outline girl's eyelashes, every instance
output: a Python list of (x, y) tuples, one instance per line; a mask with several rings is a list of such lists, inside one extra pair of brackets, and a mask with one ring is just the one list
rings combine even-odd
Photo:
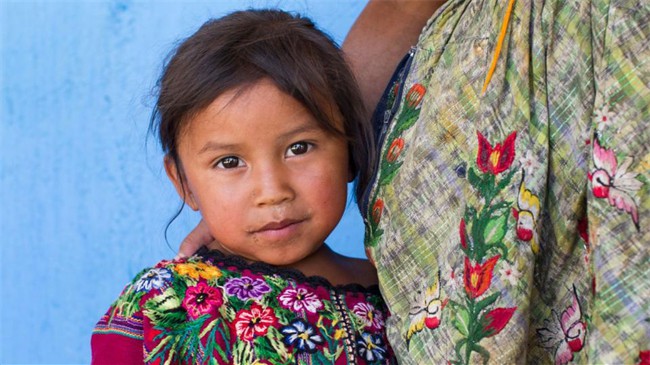
[(239, 167), (243, 166), (243, 161), (237, 157), (233, 156), (227, 156), (217, 161), (215, 167), (223, 169), (230, 169)]
[(288, 147), (286, 154), (289, 158), (290, 157), (304, 154), (311, 150), (314, 146), (312, 143), (302, 141), (293, 144)]
[[(220, 169), (232, 169), (246, 166), (245, 162), (240, 158), (235, 156), (226, 156), (216, 161), (213, 167)], [(314, 148), (314, 144), (309, 142), (304, 141), (300, 141), (292, 144), (287, 148), (285, 155), (287, 157), (293, 157), (304, 154), (308, 152)]]

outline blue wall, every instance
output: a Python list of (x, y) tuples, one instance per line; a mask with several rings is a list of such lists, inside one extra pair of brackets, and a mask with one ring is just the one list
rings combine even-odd
[[(355, 0), (194, 1), (190, 2), (154, 1), (0, 1), (1, 65), (0, 83), (2, 102), (0, 109), (0, 236), (1, 284), (0, 315), (0, 363), (89, 363), (89, 338), (92, 327), (125, 285), (140, 269), (161, 259), (173, 257), (180, 241), (198, 218), (188, 210), (169, 228), (169, 248), (163, 235), (165, 224), (178, 207), (178, 199), (163, 171), (158, 145), (152, 137), (146, 145), (148, 119), (153, 99), (149, 94), (159, 73), (163, 58), (178, 39), (189, 35), (208, 18), (219, 16), (236, 9), (273, 6), (300, 12), (311, 17), (340, 43), (366, 1)], [(337, 251), (357, 257), (363, 257), (361, 221), (355, 205), (351, 205), (343, 221), (329, 240)]]

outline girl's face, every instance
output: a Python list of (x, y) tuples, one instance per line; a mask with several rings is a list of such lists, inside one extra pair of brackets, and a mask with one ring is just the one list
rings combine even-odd
[[(253, 260), (276, 265), (292, 265), (315, 252), (338, 223), (344, 211), (347, 198), (347, 183), (350, 179), (347, 142), (341, 137), (334, 136), (321, 128), (312, 114), (295, 99), (280, 91), (270, 80), (262, 80), (238, 96), (236, 90), (222, 94), (205, 109), (194, 116), (179, 136), (178, 149), (183, 171), (180, 176), (170, 158), (165, 161), (166, 170), (177, 190), (191, 208), (200, 211), (215, 240), (212, 247)], [(342, 122), (339, 117), (338, 126), (342, 130)], [(180, 183), (181, 176), (185, 179), (182, 187)]]

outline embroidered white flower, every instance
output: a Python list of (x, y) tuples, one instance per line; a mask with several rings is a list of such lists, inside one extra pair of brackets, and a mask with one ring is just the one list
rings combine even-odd
[(598, 131), (602, 131), (606, 127), (614, 122), (616, 115), (614, 112), (609, 110), (609, 106), (605, 103), (600, 110), (595, 110), (594, 115), (594, 121), (597, 127)]
[(501, 265), (501, 269), (498, 271), (503, 279), (508, 281), (512, 286), (516, 285), (518, 281), (522, 274), (517, 268), (515, 264), (511, 264), (504, 260)]
[(371, 304), (361, 302), (355, 305), (352, 310), (358, 318), (362, 320), (362, 321), (366, 327), (371, 327), (374, 329), (380, 329), (384, 326), (384, 322), (382, 314), (378, 311)]
[(537, 159), (535, 155), (530, 151), (532, 150), (527, 150), (525, 156), (521, 158), (520, 159), (520, 163), (522, 167), (523, 168), (524, 168), (527, 174), (530, 175), (536, 170), (540, 168), (540, 164)]
[(323, 307), (323, 304), (315, 293), (304, 287), (299, 286), (295, 288), (291, 288), (291, 287), (284, 289), (278, 298), (282, 307), (289, 309), (295, 312), (306, 311), (311, 313), (315, 313)]

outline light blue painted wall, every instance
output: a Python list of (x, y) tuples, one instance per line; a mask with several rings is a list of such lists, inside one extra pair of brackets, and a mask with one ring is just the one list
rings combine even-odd
[[(198, 218), (187, 211), (170, 227), (168, 248), (163, 235), (164, 226), (178, 207), (178, 200), (161, 167), (161, 156), (155, 138), (145, 144), (149, 114), (153, 100), (149, 95), (164, 57), (178, 39), (190, 35), (204, 20), (240, 8), (275, 6), (300, 12), (311, 17), (339, 43), (366, 2), (357, 0), (191, 1), (0, 1), (1, 61), (0, 88), (0, 236), (1, 288), (0, 311), (0, 363), (89, 363), (89, 337), (92, 327), (125, 285), (140, 269), (161, 259), (173, 257), (179, 241)], [(329, 241), (339, 253), (363, 257), (361, 221), (353, 204)]]

